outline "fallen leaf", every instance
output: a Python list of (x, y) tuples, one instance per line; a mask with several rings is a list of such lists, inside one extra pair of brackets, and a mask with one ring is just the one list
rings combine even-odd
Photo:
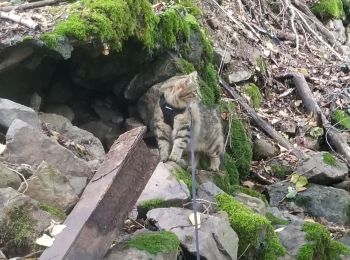
[(295, 184), (295, 185), (297, 189), (300, 188), (301, 188), (307, 185), (308, 183), (307, 177), (303, 176), (300, 176)]
[(273, 230), (277, 233), (282, 231), (286, 228), (284, 227), (283, 227)]
[(305, 187), (300, 187), (298, 188), (299, 187), (296, 188), (297, 192), (301, 192), (307, 190), (307, 188)]
[(48, 247), (52, 246), (53, 243), (55, 239), (45, 234), (43, 234), (40, 238), (36, 239), (35, 243), (42, 246)]
[(52, 236), (56, 236), (57, 234), (61, 233), (64, 228), (66, 228), (66, 225), (54, 225), (50, 231), (50, 235)]
[[(195, 217), (194, 213), (192, 213), (189, 215), (189, 219), (192, 225), (195, 226)], [(197, 225), (199, 229), (200, 227), (200, 222), (201, 224), (200, 219), (200, 213), (198, 212), (196, 212), (197, 220)]]
[(290, 181), (295, 184), (298, 180), (300, 178), (300, 174), (295, 172), (291, 175), (291, 180)]

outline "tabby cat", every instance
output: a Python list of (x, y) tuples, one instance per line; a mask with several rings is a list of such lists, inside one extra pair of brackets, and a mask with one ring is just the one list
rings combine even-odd
[(171, 78), (164, 82), (155, 85), (139, 100), (138, 109), (143, 120), (150, 122), (151, 130), (155, 133), (162, 161), (173, 161), (181, 165), (183, 164), (183, 152), (189, 152), (191, 116), (192, 114), (196, 158), (197, 164), (199, 157), (199, 153), (203, 153), (209, 156), (210, 160), (210, 170), (219, 171), (220, 159), (224, 151), (224, 139), (220, 116), (220, 114), (217, 108), (210, 109), (200, 102), (197, 92), (199, 87), (196, 71), (188, 75), (176, 76)]

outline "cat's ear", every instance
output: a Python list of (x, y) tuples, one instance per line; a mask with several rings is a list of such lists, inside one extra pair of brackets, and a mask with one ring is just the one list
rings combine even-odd
[(195, 72), (190, 73), (190, 78), (194, 81), (198, 80), (197, 79), (198, 74), (197, 71), (193, 71)]

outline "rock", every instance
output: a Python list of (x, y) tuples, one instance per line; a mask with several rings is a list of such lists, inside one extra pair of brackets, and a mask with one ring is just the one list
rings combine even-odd
[(67, 178), (59, 172), (59, 170), (51, 166), (44, 161), (39, 165), (37, 170), (31, 178), (27, 181), (29, 186), (25, 194), (38, 201), (43, 204), (47, 204), (54, 207), (59, 208), (65, 211), (69, 210), (76, 204), (79, 199), (74, 190), (70, 184)]
[(346, 180), (337, 184), (336, 184), (332, 186), (339, 189), (343, 189), (349, 192), (350, 190), (350, 180)]
[(35, 129), (21, 120), (16, 119), (11, 125), (6, 136), (7, 140), (6, 149), (3, 155), (6, 160), (12, 163), (22, 163), (29, 164), (35, 167), (40, 164), (43, 160), (56, 168), (69, 179), (72, 186), (77, 194), (81, 193), (86, 184), (87, 179), (92, 176), (92, 172), (85, 161), (75, 156), (72, 152), (60, 145), (55, 141)]
[(50, 88), (45, 98), (45, 101), (49, 104), (56, 104), (58, 103), (63, 104), (68, 102), (73, 96), (73, 92), (72, 90), (74, 87), (71, 81), (66, 77), (59, 77)]
[(278, 258), (278, 260), (290, 260), (297, 259), (298, 252), (301, 247), (306, 244), (306, 240), (305, 238), (306, 234), (302, 230), (302, 225), (290, 224), (286, 226), (285, 225), (284, 229), (277, 233), (282, 244), (287, 250), (287, 255)]
[(219, 47), (214, 47), (214, 60), (216, 65), (219, 66), (220, 66), (221, 62), (222, 61), (224, 65), (229, 64), (231, 61), (231, 56), (229, 52), (224, 50)]
[[(237, 259), (238, 241), (238, 237), (232, 228), (231, 228), (227, 218), (221, 215), (215, 216), (202, 214), (200, 215), (201, 221), (199, 235), (200, 255), (205, 259), (214, 259), (218, 260)], [(189, 219), (189, 215), (194, 212), (188, 209), (176, 208), (170, 207), (172, 208), (159, 208), (151, 210), (147, 214), (147, 219), (154, 224), (161, 230), (166, 230), (174, 232), (180, 240), (182, 245), (192, 254), (195, 254), (195, 245), (194, 230)]]
[(109, 150), (113, 143), (118, 137), (118, 136), (124, 132), (122, 127), (110, 122), (105, 122), (101, 120), (97, 121), (92, 121), (87, 123), (80, 126), (81, 128), (86, 130), (91, 133), (99, 139), (102, 143), (105, 149), (105, 150)]
[(167, 53), (158, 58), (157, 60), (150, 64), (148, 68), (135, 76), (130, 82), (126, 89), (124, 93), (124, 97), (128, 100), (135, 101), (141, 97), (149, 88), (157, 83), (162, 82), (175, 75), (178, 70), (178, 57), (169, 53)]
[(281, 218), (279, 219), (285, 220), (296, 225), (301, 225), (304, 223), (304, 219), (289, 213), (289, 211), (287, 210), (281, 210), (276, 207), (268, 207), (266, 211), (276, 217)]
[(38, 116), (34, 110), (30, 108), (17, 103), (10, 101), (12, 100), (4, 99), (0, 98), (0, 126), (3, 128), (8, 129), (13, 121), (16, 119), (19, 119), (25, 122), (34, 127), (38, 128), (40, 127), (40, 123), (38, 117)]
[(134, 118), (130, 117), (132, 118), (127, 118), (125, 121), (125, 127), (126, 131), (128, 131), (132, 129), (140, 126), (144, 126), (145, 125), (136, 118)]
[(280, 129), (281, 131), (293, 137), (294, 137), (296, 133), (297, 127), (296, 123), (293, 121), (294, 122), (286, 121), (288, 122), (284, 121), (283, 122), (282, 124), (281, 122)]
[(235, 193), (234, 195), (235, 199), (236, 199), (254, 211), (254, 212), (259, 214), (265, 216), (266, 212), (266, 207), (265, 203), (261, 199), (254, 197), (248, 195), (243, 193)]
[[(324, 218), (329, 221), (337, 224), (344, 225), (349, 222), (348, 213), (348, 206), (350, 202), (350, 195), (345, 191), (341, 189), (337, 189), (332, 187), (323, 186), (315, 184), (310, 184), (307, 186), (307, 190), (298, 193), (294, 200), (296, 204), (304, 208), (305, 212), (315, 217)], [(267, 186), (268, 193), (270, 200), (270, 206), (275, 207), (279, 206), (279, 202), (283, 199), (288, 192), (288, 187), (291, 184), (284, 182), (279, 182), (274, 184)], [(287, 203), (291, 203), (286, 200), (284, 201)]]
[(261, 139), (256, 138), (254, 141), (253, 146), (253, 159), (255, 160), (268, 159), (273, 157), (279, 154), (279, 150), (277, 147), (267, 140), (263, 139), (259, 138)]
[[(144, 250), (141, 250), (133, 247), (129, 247), (125, 246), (123, 242), (128, 240), (132, 240), (134, 238), (139, 235), (146, 234), (156, 234), (159, 232), (154, 232), (144, 229), (135, 231), (133, 235), (123, 239), (116, 244), (106, 255), (103, 259), (106, 260), (136, 260), (134, 259), (141, 260), (177, 260), (178, 251), (176, 250), (173, 252), (165, 252), (154, 254), (152, 254)], [(161, 243), (160, 241), (157, 243)]]
[(154, 201), (158, 201), (158, 207), (171, 206), (183, 206), (184, 203), (188, 202), (191, 197), (188, 188), (184, 182), (176, 180), (176, 178), (165, 165), (163, 162), (160, 162), (155, 170), (152, 175), (145, 188), (141, 194), (136, 204), (138, 208), (139, 214), (142, 218), (150, 208), (146, 206), (147, 202)]
[[(14, 245), (8, 246), (4, 253), (9, 257), (19, 255), (19, 251), (21, 251), (21, 254), (26, 254), (30, 252), (23, 252), (23, 251), (32, 249), (36, 246), (31, 243), (35, 242), (32, 240), (37, 237), (50, 225), (51, 219), (58, 221), (59, 219), (40, 209), (38, 202), (23, 194), (18, 192), (11, 188), (0, 188), (0, 224), (4, 221), (6, 222), (10, 220), (10, 216), (8, 215), (11, 211), (15, 210), (16, 214), (25, 214), (25, 219), (31, 222), (24, 223), (21, 225), (27, 225), (27, 228), (32, 228), (33, 234), (27, 238), (23, 237), (29, 244), (30, 249), (24, 244), (23, 248), (19, 248), (19, 245)], [(7, 228), (6, 227), (0, 227), (2, 230)], [(0, 241), (2, 234), (0, 231)], [(7, 227), (11, 227), (10, 223)], [(15, 224), (11, 221), (12, 225)], [(7, 242), (14, 243), (9, 241)], [(13, 216), (11, 219), (13, 220)]]
[(213, 18), (209, 18), (207, 21), (208, 24), (213, 30), (218, 29), (219, 25), (219, 22), (216, 18), (212, 17)]
[(151, 254), (146, 251), (139, 250), (135, 248), (126, 248), (121, 245), (121, 246), (114, 247), (111, 251), (107, 256), (102, 259), (107, 260), (158, 260), (176, 260), (177, 258), (177, 252), (173, 253), (159, 253), (155, 255)]
[(320, 145), (321, 141), (320, 138), (315, 138), (308, 136), (297, 136), (295, 139), (298, 145), (308, 149), (316, 151), (320, 149)]
[[(225, 192), (218, 187), (212, 182), (211, 181), (207, 181), (207, 182), (202, 183), (199, 187), (197, 194), (198, 198), (215, 203), (216, 203), (216, 196), (221, 193), (223, 193)], [(211, 204), (209, 209), (209, 213), (212, 213), (217, 211), (216, 205), (215, 204)], [(208, 203), (202, 203), (205, 204), (206, 204), (206, 207)], [(200, 206), (202, 206), (200, 202), (199, 205)], [(201, 211), (201, 207), (199, 208)]]
[(20, 185), (22, 180), (21, 179), (14, 171), (12, 171), (5, 166), (5, 165), (0, 162), (0, 188), (3, 188), (10, 187), (16, 190), (18, 189)]
[(336, 19), (332, 20), (330, 20), (326, 25), (330, 30), (335, 38), (337, 40), (341, 43), (343, 44), (345, 43), (347, 38), (346, 37), (345, 28), (343, 24), (342, 20)]
[(35, 110), (34, 111), (38, 112), (39, 111), (41, 106), (42, 100), (41, 96), (36, 92), (34, 92), (31, 97), (30, 100), (30, 107)]
[(6, 256), (5, 256), (1, 250), (0, 251), (0, 260), (7, 260)]
[(109, 103), (105, 101), (97, 99), (92, 106), (92, 107), (96, 113), (99, 117), (101, 119), (104, 121), (109, 121), (117, 124), (122, 122), (124, 119), (122, 113), (118, 111), (115, 107), (112, 106), (111, 101)]
[(75, 115), (73, 111), (68, 105), (62, 104), (60, 105), (50, 105), (46, 107), (45, 112), (50, 113), (57, 114), (63, 116), (69, 120), (69, 121), (73, 121)]
[(22, 164), (18, 166), (17, 165), (16, 170), (23, 175), (26, 179), (30, 178), (33, 174), (34, 170), (33, 169), (30, 165), (26, 164)]
[(232, 72), (228, 75), (228, 79), (230, 84), (237, 83), (248, 80), (249, 79), (252, 77), (252, 73), (250, 71), (244, 70), (242, 71), (238, 71)]
[(91, 133), (87, 131), (72, 125), (70, 121), (64, 117), (59, 115), (53, 114), (49, 114), (41, 113), (39, 116), (41, 121), (50, 125), (47, 127), (58, 132), (65, 137), (71, 140), (76, 144), (82, 145), (86, 149), (86, 153), (85, 158), (90, 161), (91, 160), (97, 160), (102, 161), (105, 156), (105, 152), (102, 144), (100, 140)]
[[(328, 185), (340, 182), (344, 180), (348, 174), (348, 168), (346, 164), (342, 162), (337, 159), (332, 155), (326, 152), (316, 152), (311, 154), (311, 156), (303, 161), (301, 165), (297, 167), (296, 171), (302, 174), (308, 178), (309, 182), (319, 184)], [(330, 158), (330, 162), (326, 159), (329, 157)]]

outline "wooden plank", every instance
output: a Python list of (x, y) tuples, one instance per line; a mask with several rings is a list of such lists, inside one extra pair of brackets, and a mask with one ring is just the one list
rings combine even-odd
[(88, 260), (95, 260), (103, 257), (117, 235), (118, 230), (122, 227), (125, 218), (136, 202), (157, 165), (159, 161), (159, 156), (153, 155), (142, 139), (146, 129), (145, 127), (139, 127), (131, 130), (120, 136), (114, 143), (99, 169), (84, 191), (79, 201), (64, 223), (67, 227), (59, 234), (55, 238), (53, 245), (45, 250), (39, 260), (57, 260), (61, 259)]

